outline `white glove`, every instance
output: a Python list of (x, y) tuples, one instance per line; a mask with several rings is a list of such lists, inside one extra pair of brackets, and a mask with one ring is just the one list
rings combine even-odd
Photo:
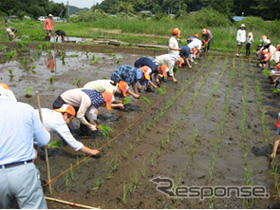
[(88, 128), (92, 131), (96, 131), (97, 129), (95, 125), (89, 125), (89, 127)]

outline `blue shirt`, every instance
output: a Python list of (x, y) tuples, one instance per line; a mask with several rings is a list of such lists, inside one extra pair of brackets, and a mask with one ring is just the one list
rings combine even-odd
[(23, 103), (11, 101), (10, 100), (0, 99), (0, 152), (0, 165), (5, 164), (22, 161), (26, 161), (35, 158), (35, 154), (33, 146), (34, 144), (38, 146), (43, 146), (47, 145), (50, 139), (50, 135), (43, 126), (39, 118), (34, 109), (30, 105)]
[(155, 61), (148, 57), (142, 57), (138, 59), (135, 62), (135, 67), (139, 68), (140, 67), (147, 66), (151, 68), (153, 74), (154, 73), (156, 72), (159, 65), (159, 63), (158, 65)]
[(93, 106), (97, 109), (105, 103), (104, 99), (102, 95), (103, 94), (95, 90), (86, 89), (82, 89), (82, 91), (86, 93), (89, 97)]

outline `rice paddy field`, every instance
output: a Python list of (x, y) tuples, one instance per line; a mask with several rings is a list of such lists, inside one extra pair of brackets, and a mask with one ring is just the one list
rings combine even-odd
[[(111, 113), (102, 108), (97, 120), (103, 125), (111, 126), (108, 132), (80, 133), (78, 120), (74, 120), (72, 127), (74, 136), (87, 146), (100, 149), (102, 155), (98, 158), (88, 157), (72, 150), (64, 144), (49, 150), (49, 156), (52, 180), (48, 182), (46, 166), (43, 152), (39, 150), (39, 156), (35, 163), (39, 169), (46, 196), (99, 208), (268, 208), (279, 207), (279, 184), (278, 159), (269, 165), (267, 158), (275, 132), (275, 122), (279, 109), (278, 105), (279, 97), (272, 94), (270, 85), (256, 66), (254, 58), (237, 58), (231, 55), (211, 53), (207, 56), (202, 56), (197, 64), (192, 69), (182, 68), (176, 73), (178, 85), (169, 80), (162, 83), (160, 92), (149, 93), (142, 91), (145, 100), (130, 99), (124, 110), (112, 110)], [(58, 45), (42, 44), (34, 46), (24, 45), (15, 47), (10, 44), (0, 52), (0, 80), (8, 84), (15, 94), (18, 100), (37, 107), (35, 91), (39, 90), (42, 107), (51, 108), (53, 102), (59, 94), (66, 90), (81, 86), (90, 81), (100, 79), (109, 79), (113, 70), (118, 66), (124, 64), (133, 65), (137, 58), (145, 55), (152, 56), (167, 53), (145, 49), (122, 48), (103, 46), (86, 46), (79, 48), (75, 45)], [(151, 180), (157, 177), (168, 177), (174, 181), (174, 189), (179, 186), (264, 186), (266, 190), (266, 198), (238, 198), (233, 195), (227, 198), (208, 197), (204, 199), (183, 197), (173, 198), (159, 192), (156, 183)], [(72, 208), (76, 207), (49, 201), (48, 208)], [(58, 137), (54, 135), (51, 141), (58, 141)], [(51, 184), (53, 192), (49, 192), (48, 184)]]

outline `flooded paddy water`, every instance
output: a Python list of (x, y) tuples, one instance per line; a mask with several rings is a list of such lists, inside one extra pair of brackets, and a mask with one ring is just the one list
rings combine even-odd
[[(178, 84), (168, 81), (163, 83), (164, 94), (142, 92), (143, 96), (149, 98), (151, 103), (131, 98), (130, 104), (126, 111), (116, 110), (108, 112), (104, 109), (100, 110), (99, 122), (110, 126), (113, 130), (109, 137), (105, 137), (99, 132), (86, 134), (78, 132), (79, 124), (75, 119), (74, 126), (78, 131), (74, 133), (75, 137), (89, 147), (101, 148), (101, 156), (97, 158), (87, 158), (80, 153), (76, 153), (67, 146), (49, 150), (53, 193), (49, 195), (48, 186), (44, 186), (46, 195), (64, 200), (80, 203), (95, 207), (108, 208), (247, 208), (271, 208), (278, 205), (278, 197), (277, 193), (278, 177), (268, 165), (267, 152), (259, 155), (255, 152), (269, 147), (275, 134), (275, 119), (279, 110), (277, 104), (279, 97), (272, 96), (269, 83), (255, 67), (254, 61), (225, 55), (212, 54), (200, 58), (199, 64), (193, 66), (193, 69), (182, 68), (177, 72)], [(51, 108), (53, 101), (64, 91), (97, 79), (109, 79), (113, 70), (118, 66), (124, 64), (133, 65), (137, 58), (144, 55), (154, 55), (153, 50), (111, 49), (99, 49), (79, 50), (75, 48), (43, 49), (36, 48), (26, 49), (9, 58), (6, 52), (1, 53), (0, 80), (8, 84), (19, 100), (37, 107), (35, 91), (39, 89), (42, 107)], [(172, 178), (176, 186), (230, 186), (259, 185), (265, 187), (271, 197), (247, 200), (233, 196), (229, 198), (206, 198), (202, 201), (198, 198), (170, 198), (156, 190), (157, 184), (149, 180), (160, 176)], [(41, 173), (41, 178), (46, 184), (47, 174), (44, 157), (41, 153), (36, 163)], [(48, 201), (49, 208), (69, 208), (69, 206)], [(31, 97), (25, 97), (28, 91), (32, 93)], [(54, 135), (52, 140), (60, 139)]]

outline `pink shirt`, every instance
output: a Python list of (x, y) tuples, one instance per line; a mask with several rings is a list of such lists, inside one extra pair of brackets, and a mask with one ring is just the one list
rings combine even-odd
[(51, 30), (52, 32), (53, 28), (53, 21), (49, 18), (45, 20), (45, 30)]

